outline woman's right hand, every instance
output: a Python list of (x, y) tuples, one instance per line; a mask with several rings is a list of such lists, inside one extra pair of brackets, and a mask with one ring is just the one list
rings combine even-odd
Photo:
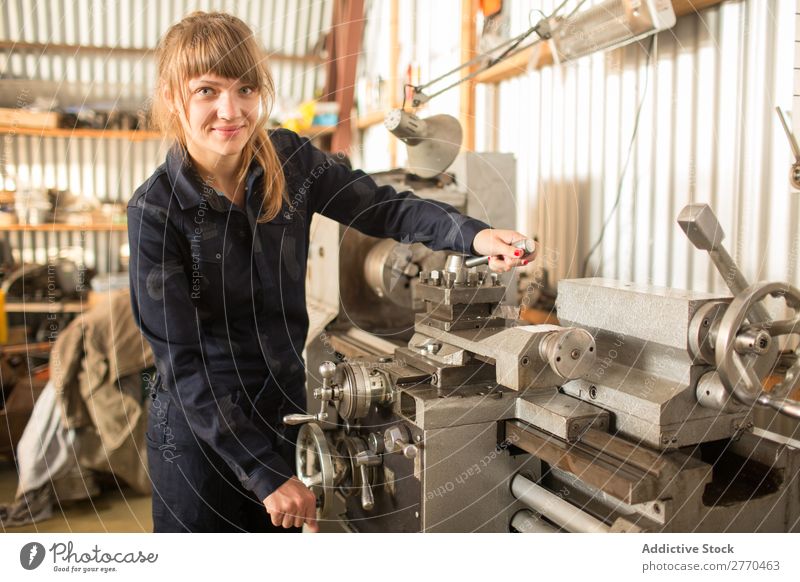
[(294, 527), (302, 527), (303, 523), (307, 524), (310, 531), (315, 532), (319, 531), (316, 519), (316, 495), (296, 477), (293, 476), (263, 500), (266, 511), (270, 514), (272, 523), (277, 527), (289, 528)]

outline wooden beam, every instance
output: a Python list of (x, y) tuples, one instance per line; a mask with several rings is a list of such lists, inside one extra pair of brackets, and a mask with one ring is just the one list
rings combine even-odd
[[(535, 51), (539, 51), (530, 67), (539, 69), (550, 65), (554, 62), (549, 43), (539, 43), (534, 47), (528, 48), (499, 63), (495, 66), (481, 73), (475, 78), (477, 83), (497, 83), (526, 73)], [(719, 4), (725, 0), (671, 0), (677, 17), (697, 12), (706, 8)]]
[[(393, 109), (399, 107), (400, 103), (399, 99), (401, 94), (398, 89), (405, 91), (405, 87), (402, 87), (399, 81), (399, 61), (400, 53), (399, 30), (399, 0), (391, 0), (390, 9), (390, 68), (389, 85), (391, 93), (390, 102), (390, 107)], [(397, 168), (397, 142), (399, 141), (392, 136), (389, 141), (390, 168)]]
[(361, 130), (383, 123), (387, 112), (380, 110), (368, 113), (363, 116), (358, 118), (356, 122), (356, 129)]
[[(475, 151), (475, 81), (468, 81), (460, 84), (460, 121), (463, 132), (462, 148), (468, 151)], [(477, 54), (477, 38), (475, 17), (478, 9), (477, 0), (461, 0), (461, 36), (460, 40), (461, 52), (461, 63), (467, 62)], [(474, 71), (476, 67), (472, 65), (463, 74), (467, 75)]]
[(673, 8), (678, 17), (691, 13), (698, 12), (703, 9), (713, 6), (722, 2), (724, 0), (672, 0)]

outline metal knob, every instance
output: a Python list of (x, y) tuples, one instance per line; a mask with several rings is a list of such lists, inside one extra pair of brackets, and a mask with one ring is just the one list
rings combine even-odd
[(752, 328), (748, 328), (739, 332), (734, 341), (734, 349), (740, 354), (746, 354), (751, 353), (760, 355), (768, 352), (771, 345), (771, 335), (765, 330)]
[(546, 336), (539, 346), (539, 355), (559, 377), (565, 380), (571, 380), (581, 378), (590, 372), (596, 360), (596, 347), (594, 337), (587, 331), (580, 328), (569, 328), (558, 331), (553, 331)]
[(326, 409), (328, 401), (337, 399), (341, 393), (339, 387), (332, 385), (331, 380), (334, 376), (336, 372), (336, 364), (327, 360), (320, 365), (319, 371), (323, 379), (323, 384), (322, 388), (316, 389), (313, 394), (314, 398), (320, 400), (320, 411), (316, 414), (291, 414), (283, 417), (284, 424), (291, 425), (295, 425), (318, 421), (326, 420), (328, 416)]
[(321, 363), (319, 367), (319, 372), (323, 379), (323, 383), (331, 379), (335, 375), (336, 371), (336, 364), (330, 361), (326, 361)]
[(314, 390), (313, 395), (314, 398), (323, 401), (323, 410), (325, 401), (335, 400), (339, 400), (342, 395), (341, 387), (333, 384), (332, 380), (336, 374), (337, 368), (336, 364), (330, 361), (325, 361), (319, 366), (319, 371), (323, 381), (322, 387)]
[(410, 442), (410, 440), (407, 429), (399, 424), (386, 430), (384, 434), (384, 447), (387, 453), (401, 453), (405, 457), (409, 459), (413, 459), (418, 456), (418, 447)]

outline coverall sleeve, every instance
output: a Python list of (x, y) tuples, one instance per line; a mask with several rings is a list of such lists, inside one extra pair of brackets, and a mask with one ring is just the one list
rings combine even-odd
[(360, 170), (352, 171), (315, 147), (306, 139), (292, 134), (295, 149), (290, 155), (300, 157), (307, 173), (303, 187), (307, 186), (310, 209), (371, 236), (389, 238), (405, 243), (419, 242), (434, 250), (452, 250), (471, 255), (473, 239), (478, 232), (491, 227), (481, 221), (464, 215), (450, 205), (442, 202), (421, 198), (409, 191), (398, 192), (391, 186), (378, 186), (372, 178)]
[(132, 306), (135, 321), (152, 347), (160, 375), (172, 397), (173, 405), (182, 407), (193, 433), (216, 451), (232, 469), (246, 488), (263, 500), (294, 474), (273, 447), (271, 440), (257, 428), (238, 403), (240, 395), (235, 388), (215, 380), (213, 372), (204, 360), (204, 338), (201, 332), (197, 312), (191, 300), (189, 281), (180, 254), (181, 235), (168, 218), (166, 210), (155, 205), (146, 203), (145, 195), (127, 209), (130, 250), (130, 279)]

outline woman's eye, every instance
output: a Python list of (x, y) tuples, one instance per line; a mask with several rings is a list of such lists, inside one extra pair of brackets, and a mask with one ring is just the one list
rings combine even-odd
[(242, 87), (240, 90), (241, 93), (245, 95), (249, 95), (254, 94), (255, 90), (253, 87)]
[(203, 96), (208, 96), (213, 94), (213, 89), (209, 87), (201, 87), (196, 90), (196, 93)]

